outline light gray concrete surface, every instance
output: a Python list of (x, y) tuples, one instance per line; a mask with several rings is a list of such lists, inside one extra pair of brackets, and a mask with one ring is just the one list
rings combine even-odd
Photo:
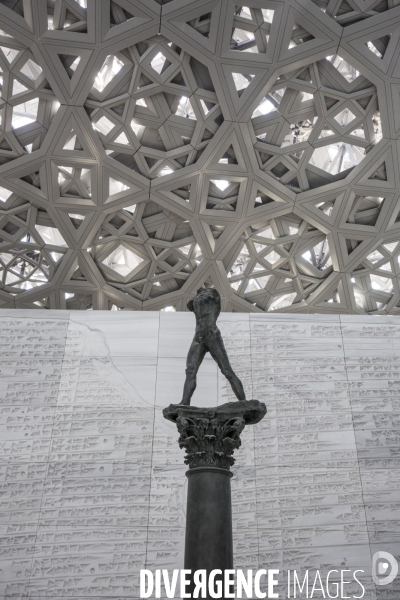
[[(0, 599), (118, 599), (139, 597), (139, 568), (178, 568), (183, 566), (186, 484), (183, 451), (178, 449), (176, 428), (162, 418), (161, 409), (170, 402), (179, 402), (184, 379), (185, 357), (194, 331), (194, 315), (179, 313), (30, 311), (1, 310), (0, 315), (0, 454)], [(242, 379), (248, 396), (266, 402), (269, 414), (259, 425), (245, 429), (232, 480), (236, 568), (276, 568), (281, 570), (280, 598), (286, 598), (285, 570), (364, 569), (365, 599), (399, 600), (399, 579), (386, 589), (376, 589), (371, 579), (371, 557), (378, 549), (400, 555), (400, 366), (399, 319), (391, 317), (316, 315), (251, 315), (222, 313), (219, 323), (233, 367)], [(205, 358), (192, 404), (212, 406), (235, 398), (211, 359)]]

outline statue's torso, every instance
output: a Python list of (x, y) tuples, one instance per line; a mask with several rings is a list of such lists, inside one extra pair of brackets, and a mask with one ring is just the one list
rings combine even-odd
[(218, 327), (215, 325), (220, 312), (220, 302), (210, 295), (203, 293), (195, 297), (193, 301), (193, 311), (196, 317), (196, 329), (195, 338), (200, 344), (220, 334)]

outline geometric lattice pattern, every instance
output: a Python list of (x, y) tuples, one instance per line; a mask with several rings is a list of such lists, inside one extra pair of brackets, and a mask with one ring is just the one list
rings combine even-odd
[(186, 310), (186, 303), (202, 284), (219, 289), (224, 311), (399, 314), (400, 310), (400, 8), (393, 1), (249, 0), (245, 7), (230, 0), (0, 0), (0, 307), (135, 310)]

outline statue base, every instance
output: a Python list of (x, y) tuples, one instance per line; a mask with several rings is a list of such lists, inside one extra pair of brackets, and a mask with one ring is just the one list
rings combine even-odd
[(246, 425), (255, 424), (259, 422), (265, 415), (267, 411), (265, 404), (255, 400), (250, 400), (246, 401), (239, 401), (231, 402), (215, 407), (198, 407), (179, 404), (170, 404), (167, 408), (163, 409), (163, 417), (175, 423), (179, 417), (194, 418), (204, 417), (205, 418), (216, 418), (220, 420), (235, 418), (243, 418)]
[[(231, 481), (232, 472), (227, 470), (213, 467), (192, 468), (185, 473), (188, 479), (185, 542), (184, 568), (189, 570), (193, 573), (204, 568), (208, 575), (215, 569), (220, 569), (223, 573), (216, 577), (216, 581), (221, 580), (223, 592), (222, 598), (226, 598), (223, 574), (225, 570), (233, 569), (233, 537), (232, 532)], [(192, 578), (188, 577), (191, 581), (190, 590), (193, 595), (194, 588)], [(207, 598), (211, 597), (207, 594)]]
[[(186, 449), (185, 463), (190, 466), (186, 474), (188, 478), (188, 486), (184, 567), (194, 572), (200, 569), (205, 569), (208, 575), (213, 569), (220, 569), (223, 573), (215, 578), (222, 582), (223, 598), (227, 595), (223, 581), (224, 570), (233, 569), (232, 513), (230, 480), (232, 476), (230, 468), (235, 462), (232, 454), (241, 444), (240, 435), (246, 425), (256, 424), (266, 415), (266, 405), (256, 400), (230, 402), (217, 407), (198, 407), (173, 404), (163, 410), (164, 417), (176, 424), (179, 434), (179, 446)], [(191, 580), (190, 591), (193, 592), (194, 584)]]

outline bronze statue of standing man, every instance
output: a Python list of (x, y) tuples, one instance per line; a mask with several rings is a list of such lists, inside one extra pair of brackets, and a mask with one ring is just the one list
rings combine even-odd
[(221, 299), (217, 290), (212, 288), (200, 288), (193, 300), (186, 305), (196, 315), (196, 326), (195, 335), (188, 353), (186, 367), (186, 378), (184, 386), (183, 397), (181, 404), (189, 406), (191, 399), (196, 387), (196, 379), (197, 373), (206, 353), (209, 352), (216, 362), (222, 373), (228, 380), (235, 394), (239, 401), (246, 401), (245, 394), (242, 383), (233, 370), (230, 364), (220, 331), (216, 325), (217, 319), (221, 311)]

